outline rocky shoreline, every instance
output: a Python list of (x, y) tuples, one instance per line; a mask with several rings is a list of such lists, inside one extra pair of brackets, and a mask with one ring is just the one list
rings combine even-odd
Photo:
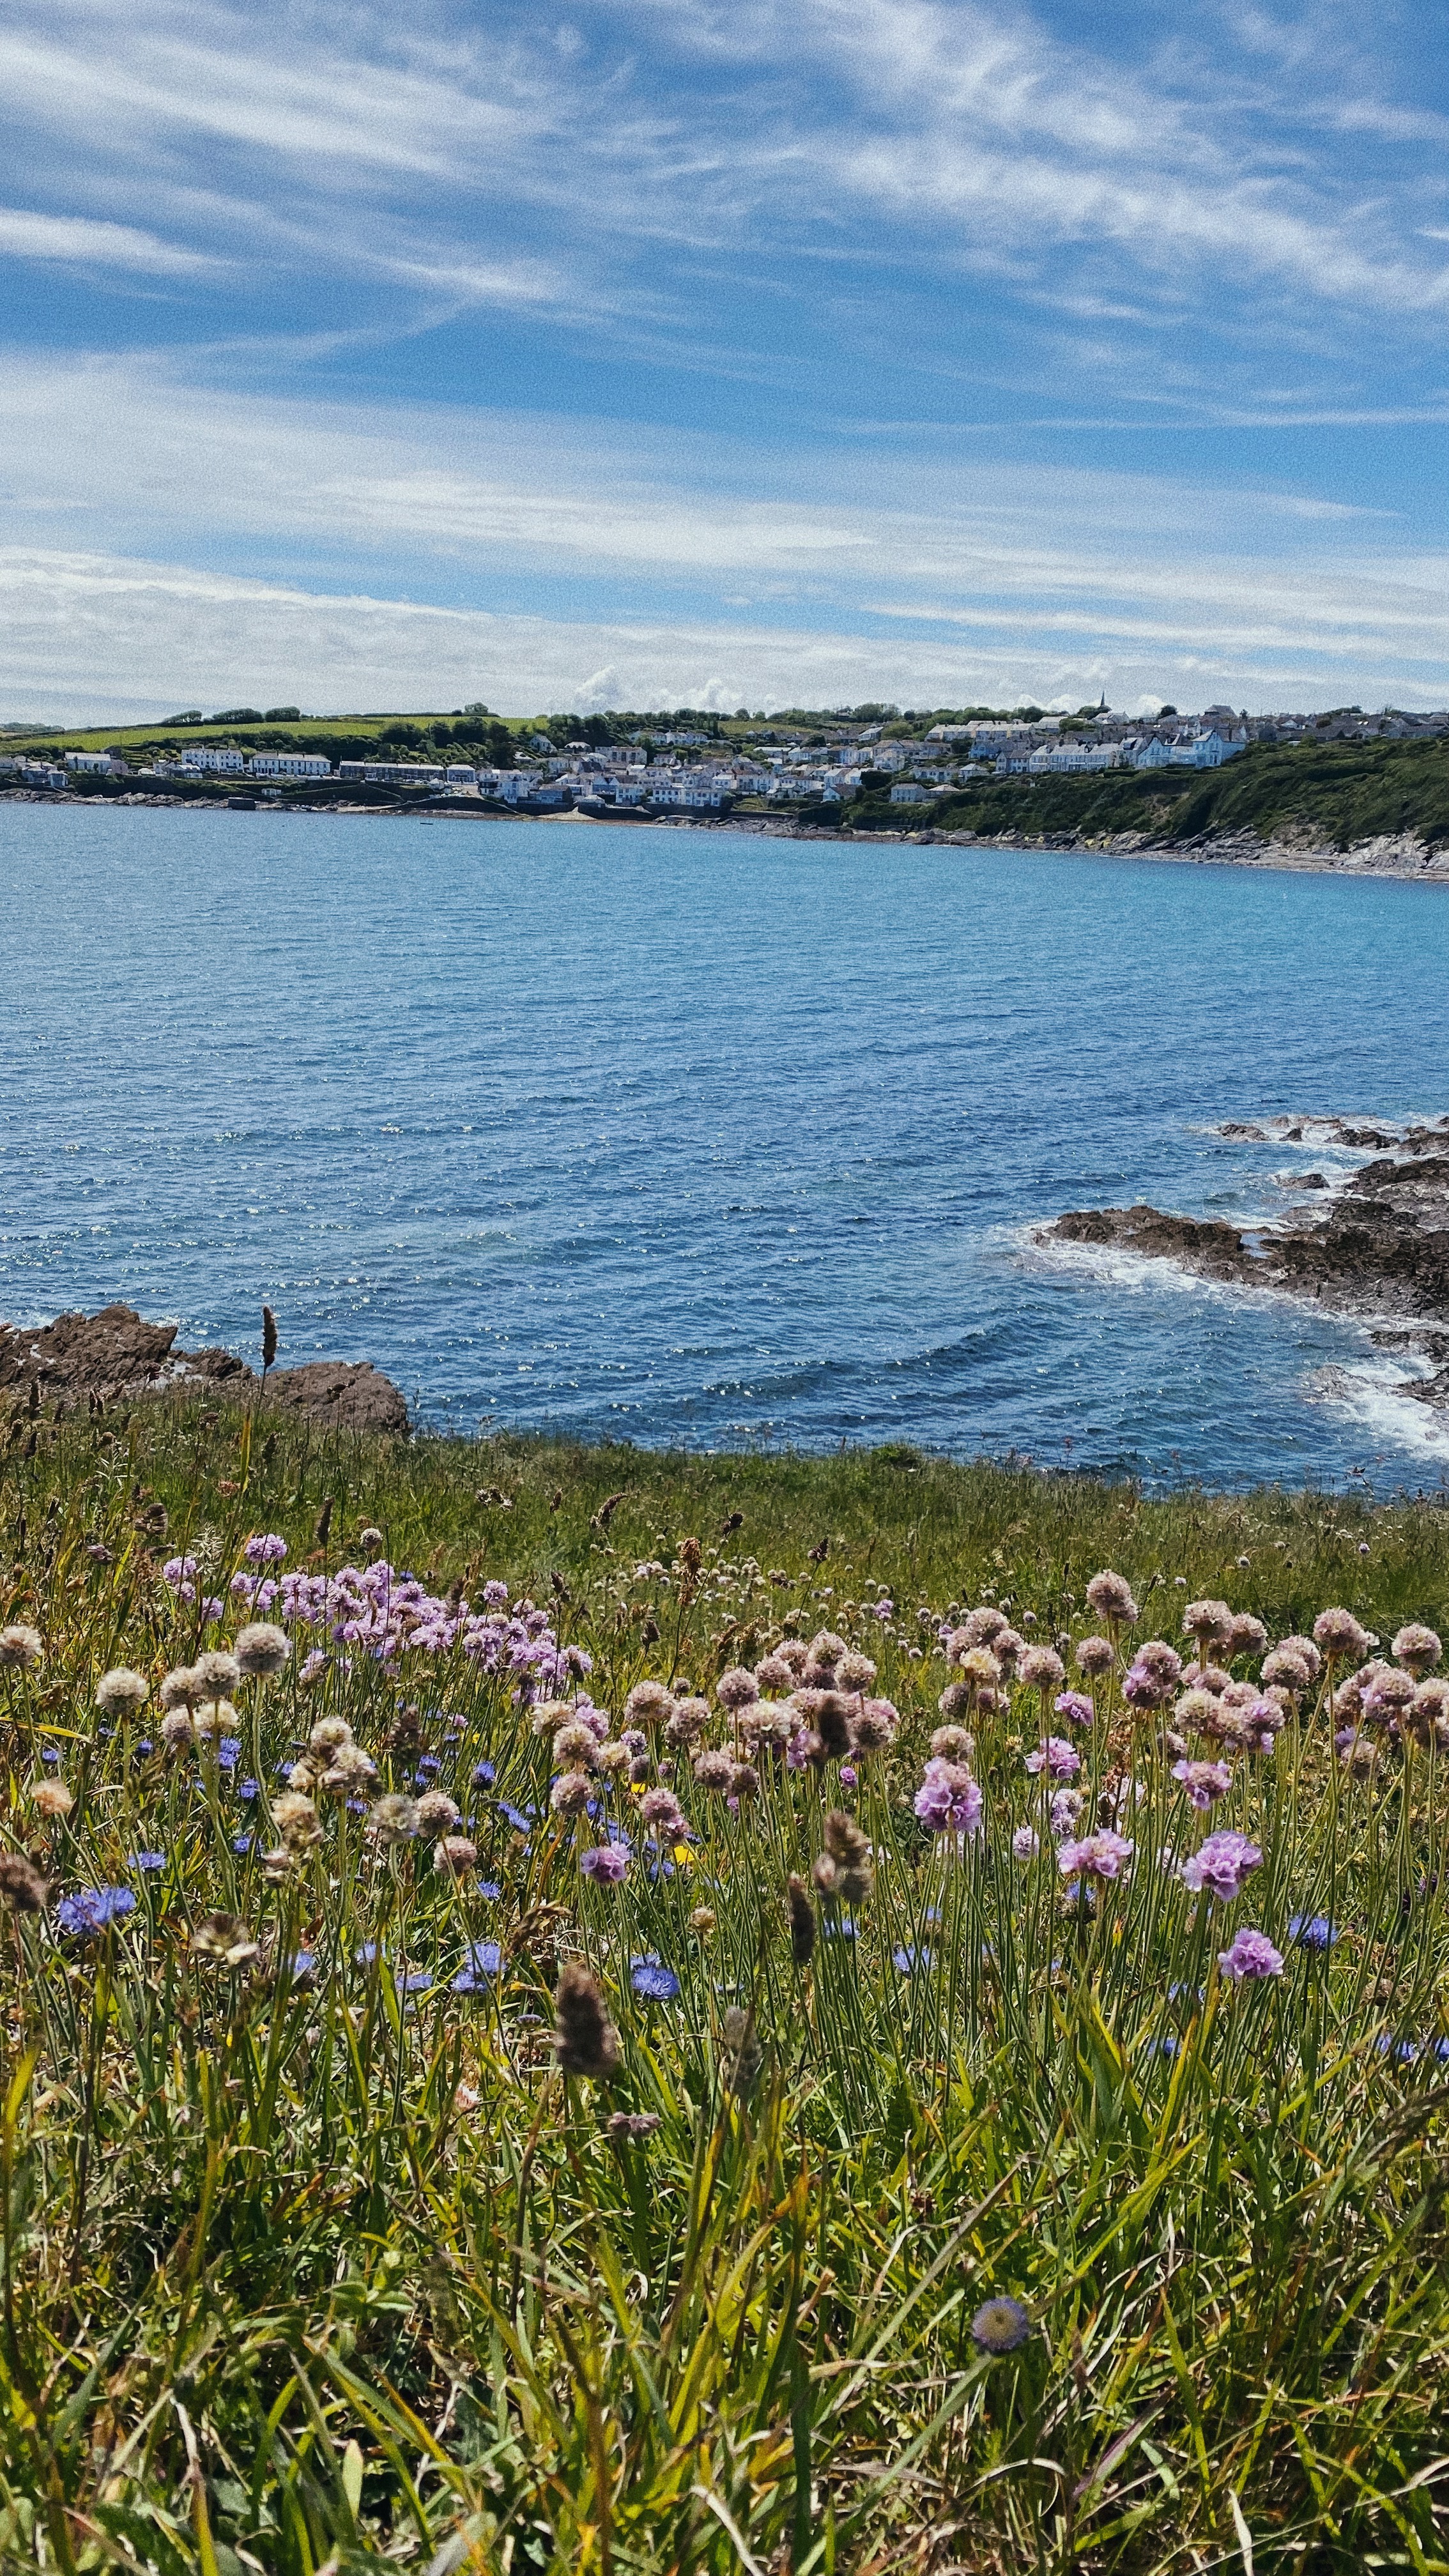
[[(265, 815), (328, 815), (531, 824), (567, 821), (596, 825), (613, 820), (637, 830), (742, 833), (780, 839), (921, 846), (934, 845), (1026, 854), (1049, 853), (1127, 858), (1151, 862), (1329, 874), (1449, 886), (1449, 845), (1433, 849), (1412, 832), (1377, 836), (1344, 850), (1317, 843), (1306, 834), (1266, 840), (1249, 829), (1171, 840), (1131, 831), (1087, 837), (1066, 832), (1031, 835), (1010, 831), (994, 834), (931, 828), (879, 830), (754, 813), (717, 817), (673, 815), (604, 817), (577, 812), (543, 815), (513, 814), (475, 801), (418, 805), (362, 804), (340, 799), (323, 804), (258, 803), (254, 810)], [(103, 800), (108, 804), (161, 810), (226, 813), (226, 799), (190, 800), (162, 792), (136, 791)], [(96, 803), (94, 795), (16, 788), (0, 790), (0, 801), (78, 807)]]
[(409, 1427), (406, 1400), (394, 1383), (369, 1363), (317, 1361), (259, 1376), (246, 1362), (223, 1348), (189, 1352), (176, 1348), (177, 1325), (147, 1323), (131, 1306), (118, 1302), (92, 1316), (70, 1312), (34, 1332), (0, 1324), (0, 1405), (14, 1413), (45, 1408), (65, 1412), (163, 1396), (213, 1391), (232, 1401), (308, 1418), (323, 1427), (359, 1432), (405, 1434)]
[[(1372, 1153), (1338, 1193), (1319, 1205), (1292, 1206), (1280, 1222), (1240, 1228), (1221, 1220), (1193, 1219), (1145, 1204), (1069, 1211), (1039, 1231), (1039, 1240), (1114, 1247), (1221, 1283), (1266, 1289), (1373, 1322), (1373, 1343), (1430, 1361), (1430, 1372), (1396, 1390), (1449, 1412), (1449, 1119), (1402, 1128), (1325, 1119), (1282, 1119), (1258, 1125), (1232, 1122), (1217, 1131), (1230, 1141), (1330, 1146)], [(1311, 1170), (1292, 1177), (1297, 1189), (1329, 1192), (1325, 1174)]]

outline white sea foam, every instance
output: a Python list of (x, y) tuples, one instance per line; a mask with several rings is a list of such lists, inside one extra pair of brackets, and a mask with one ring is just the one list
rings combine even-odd
[(1146, 1292), (1202, 1293), (1227, 1303), (1299, 1304), (1269, 1287), (1205, 1277), (1171, 1256), (1144, 1253), (1116, 1244), (1071, 1240), (1045, 1234), (1036, 1222), (1027, 1225), (1000, 1228), (999, 1238), (1024, 1267), (1070, 1274), (1139, 1294)]
[(1402, 1391), (1422, 1370), (1404, 1369), (1390, 1360), (1323, 1365), (1308, 1372), (1301, 1384), (1307, 1399), (1361, 1425), (1372, 1439), (1385, 1445), (1415, 1449), (1449, 1461), (1449, 1416)]
[[(1137, 1253), (1119, 1246), (1070, 1241), (1044, 1235), (1037, 1225), (1000, 1230), (1025, 1268), (1092, 1280), (1130, 1293), (1195, 1292), (1221, 1303), (1245, 1308), (1267, 1305), (1352, 1334), (1367, 1334), (1376, 1321), (1408, 1329), (1402, 1316), (1343, 1316), (1275, 1287), (1208, 1279), (1168, 1256)], [(1426, 1362), (1410, 1353), (1401, 1358), (1376, 1355), (1315, 1362), (1298, 1381), (1305, 1400), (1359, 1425), (1375, 1445), (1406, 1448), (1449, 1460), (1449, 1415), (1403, 1391), (1426, 1372)]]

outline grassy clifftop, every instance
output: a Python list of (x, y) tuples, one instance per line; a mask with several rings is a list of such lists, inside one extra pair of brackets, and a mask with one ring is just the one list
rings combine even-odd
[(1132, 831), (1171, 841), (1246, 829), (1266, 839), (1291, 836), (1344, 850), (1377, 835), (1417, 834), (1430, 849), (1449, 841), (1449, 740), (1435, 739), (1411, 742), (1337, 743), (1316, 747), (1254, 746), (1217, 772), (1100, 773), (1094, 776), (988, 780), (922, 808), (893, 807), (884, 796), (861, 798), (842, 817), (867, 828), (917, 828), (926, 810), (934, 828), (994, 833), (1070, 833), (1087, 838)]
[(673, 1457), (536, 1440), (386, 1442), (165, 1405), (10, 1421), (0, 1461), (0, 2265), (0, 2567), (50, 2576), (355, 2576), (404, 2564), (437, 2576), (948, 2576), (1164, 2576), (1228, 2566), (1323, 2576), (1358, 2566), (1445, 2570), (1449, 2055), (1449, 1691), (1429, 1680), (1449, 1604), (1449, 1513), (1432, 1501), (1170, 1497), (887, 1449), (819, 1460)]

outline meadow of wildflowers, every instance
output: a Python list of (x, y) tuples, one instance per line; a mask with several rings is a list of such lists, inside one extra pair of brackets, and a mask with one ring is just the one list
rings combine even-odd
[(431, 2570), (883, 2570), (1449, 2567), (1447, 1684), (1449, 1516), (1436, 1501), (1176, 1497), (880, 1452), (835, 1460), (669, 1459), (548, 1444), (359, 1443), (204, 1409), (17, 1422), (0, 1463), (0, 1706), (4, 1720), (0, 2567), (309, 2575), (403, 2562)]

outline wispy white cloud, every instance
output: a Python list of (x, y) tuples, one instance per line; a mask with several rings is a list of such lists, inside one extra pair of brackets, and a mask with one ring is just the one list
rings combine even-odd
[(212, 270), (217, 264), (205, 254), (161, 240), (153, 234), (128, 225), (73, 216), (56, 216), (24, 209), (0, 208), (0, 257), (133, 270), (162, 275), (193, 276)]
[[(913, 625), (953, 662), (965, 633), (975, 654), (1007, 663), (1040, 696), (1060, 658), (1138, 669), (1140, 686), (1185, 655), (1231, 676), (1255, 673), (1276, 704), (1280, 671), (1316, 669), (1334, 696), (1433, 696), (1449, 652), (1449, 569), (1442, 552), (1405, 542), (1380, 515), (1304, 510), (1296, 495), (1237, 493), (1229, 546), (1213, 494), (1182, 480), (997, 466), (937, 471), (927, 500), (909, 470), (878, 470), (867, 498), (849, 461), (823, 473), (817, 458), (794, 489), (766, 452), (719, 441), (642, 440), (603, 423), (462, 412), (348, 411), (202, 388), (154, 368), (14, 363), (0, 371), (0, 470), (12, 532), (25, 527), (42, 550), (119, 544), (149, 558), (292, 567), (291, 588), (365, 594), (376, 617), (378, 581), (413, 595), (386, 608), (401, 623), (481, 610), (502, 595), (547, 609), (549, 630), (609, 623), (603, 602), (625, 598), (655, 637), (739, 629), (741, 666), (770, 662), (766, 633), (849, 636), (853, 654), (899, 660), (901, 628)], [(339, 611), (330, 610), (321, 670), (336, 664)], [(576, 679), (624, 663), (603, 648)], [(76, 622), (78, 653), (93, 630)]]
[[(1346, 175), (1324, 143), (1321, 98), (1282, 96), (1269, 119), (1222, 52), (1147, 47), (1124, 65), (1118, 45), (999, 0), (764, 0), (728, 10), (600, 3), (588, 13), (589, 41), (541, 45), (533, 17), (503, 0), (485, 33), (459, 6), (408, 13), (303, 0), (268, 20), (223, 0), (132, 0), (123, 45), (97, 41), (114, 23), (106, 0), (14, 0), (0, 32), (0, 87), (16, 125), (71, 150), (76, 188), (111, 187), (129, 217), (146, 186), (221, 155), (245, 177), (260, 222), (288, 200), (292, 222), (332, 258), (388, 265), (388, 227), (405, 219), (419, 272), (492, 279), (500, 256), (494, 228), (521, 210), (600, 269), (604, 247), (665, 241), (710, 252), (846, 244), (857, 262), (907, 241), (935, 267), (965, 261), (1114, 309), (1094, 263), (1176, 305), (1206, 270), (1228, 304), (1270, 289), (1326, 304), (1433, 314), (1449, 294), (1444, 264), (1428, 256), (1417, 172)], [(1338, 92), (1336, 129), (1423, 143), (1415, 106)]]
[(506, 712), (538, 712), (549, 706), (842, 704), (881, 694), (915, 705), (1077, 701), (1104, 688), (1116, 704), (1170, 691), (1180, 704), (1229, 694), (1235, 702), (1311, 703), (1324, 675), (1311, 661), (1226, 662), (1206, 646), (1142, 653), (1089, 649), (1079, 640), (921, 640), (692, 619), (588, 621), (446, 609), (359, 593), (329, 597), (302, 588), (95, 553), (0, 549), (0, 712), (66, 722), (159, 716), (177, 705), (292, 700), (316, 712), (448, 706), (479, 697)]
[[(1449, 214), (1437, 125), (1414, 80), (1413, 19), (1388, 0), (1370, 32), (1328, 0), (1205, 0), (1191, 13), (1006, 0), (582, 0), (557, 24), (514, 0), (417, 0), (403, 13), (379, 0), (131, 0), (119, 29), (112, 0), (6, 0), (0, 12), (0, 105), (13, 209), (0, 215), (25, 329), (92, 340), (66, 357), (14, 353), (0, 372), (0, 473), (8, 526), (43, 546), (263, 572), (309, 598), (354, 592), (399, 637), (404, 593), (468, 613), (525, 603), (578, 643), (571, 689), (668, 669), (759, 701), (773, 633), (819, 634), (823, 653), (946, 656), (931, 668), (1009, 672), (1040, 696), (1132, 655), (1204, 662), (1276, 696), (1284, 671), (1320, 672), (1336, 695), (1442, 692), (1438, 549), (1424, 498), (1343, 470), (1354, 434), (1441, 424)], [(1222, 475), (1122, 472), (1108, 462), (1125, 428), (1238, 433)], [(186, 364), (121, 357), (162, 289), (193, 335)], [(610, 641), (619, 601), (645, 623), (656, 662)], [(1244, 490), (1249, 433), (1285, 488)], [(331, 609), (316, 609), (318, 671), (340, 667)], [(713, 425), (757, 405), (761, 427), (730, 442)], [(738, 667), (715, 638), (750, 629)], [(590, 398), (616, 422), (569, 416)]]

